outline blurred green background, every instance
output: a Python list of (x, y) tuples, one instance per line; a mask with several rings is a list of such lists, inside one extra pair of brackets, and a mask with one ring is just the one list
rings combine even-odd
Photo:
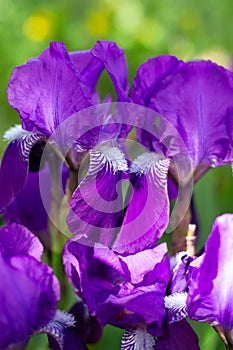
[[(230, 68), (233, 51), (233, 0), (207, 0), (166, 0), (160, 1), (146, 0), (142, 1), (136, 0), (87, 0), (83, 1), (55, 0), (22, 0), (0, 0), (0, 55), (1, 59), (0, 70), (1, 81), (0, 88), (0, 155), (7, 145), (1, 140), (5, 130), (19, 121), (17, 113), (8, 106), (6, 92), (8, 81), (14, 66), (25, 63), (29, 58), (38, 56), (48, 46), (50, 41), (63, 41), (69, 51), (92, 48), (97, 39), (116, 41), (120, 47), (124, 47), (129, 69), (129, 77), (131, 82), (135, 75), (138, 66), (149, 58), (161, 54), (173, 54), (184, 60), (201, 58), (211, 59), (222, 65)], [(199, 247), (203, 245), (210, 230), (214, 218), (221, 213), (233, 211), (233, 185), (231, 167), (227, 166), (219, 169), (213, 169), (202, 178), (196, 186), (194, 194), (200, 223)], [(201, 349), (221, 350), (225, 347), (219, 343), (216, 333), (209, 326), (193, 323), (199, 334)], [(96, 349), (119, 349), (121, 331), (108, 327), (101, 343), (91, 348)], [(30, 343), (29, 349), (44, 349), (42, 337), (33, 339)], [(103, 79), (100, 86), (105, 94), (109, 86)]]

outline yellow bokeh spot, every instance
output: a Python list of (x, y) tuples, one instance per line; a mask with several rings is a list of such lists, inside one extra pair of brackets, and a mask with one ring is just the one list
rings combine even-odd
[(166, 33), (164, 27), (158, 22), (154, 19), (153, 20), (144, 18), (141, 22), (139, 26), (135, 35), (135, 37), (141, 44), (150, 49), (154, 49), (164, 42), (165, 42), (166, 38)]
[(123, 34), (132, 35), (136, 32), (139, 26), (144, 15), (143, 12), (143, 8), (141, 3), (135, 0), (133, 1), (123, 1), (119, 7), (115, 10), (114, 22), (115, 26), (119, 32), (122, 32)]
[(93, 35), (97, 36), (102, 37), (108, 34), (111, 28), (111, 12), (109, 11), (99, 11), (91, 14), (87, 20), (86, 25), (88, 32)]
[(36, 41), (42, 41), (48, 38), (52, 31), (52, 23), (50, 19), (46, 16), (37, 14), (39, 15), (34, 15), (30, 17), (24, 22), (23, 27), (23, 32), (25, 36), (31, 40)]

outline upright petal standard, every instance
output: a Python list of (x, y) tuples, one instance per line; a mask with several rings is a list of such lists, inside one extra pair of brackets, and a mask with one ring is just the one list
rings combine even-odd
[(142, 129), (138, 129), (138, 136), (140, 141), (152, 150), (160, 143), (162, 149), (165, 149), (167, 156), (175, 157), (182, 160), (183, 153), (187, 151), (192, 163), (191, 175), (197, 180), (209, 167), (219, 166), (232, 162), (233, 156), (232, 144), (228, 130), (228, 118), (233, 105), (233, 76), (231, 72), (210, 61), (195, 61), (186, 63), (172, 56), (162, 56), (151, 59), (139, 67), (134, 83), (132, 94), (132, 100), (150, 108), (155, 112), (148, 115), (144, 122), (145, 127), (150, 133), (146, 132)]

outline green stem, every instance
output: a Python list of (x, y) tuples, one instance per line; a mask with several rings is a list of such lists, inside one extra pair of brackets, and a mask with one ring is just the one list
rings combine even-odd
[(232, 347), (228, 347), (231, 345), (229, 344), (223, 329), (220, 325), (216, 325), (214, 326), (213, 327), (213, 328), (219, 336), (222, 341), (224, 344), (226, 348), (226, 349), (231, 350), (232, 350)]
[(68, 203), (70, 203), (71, 197), (78, 185), (78, 170), (77, 170), (70, 168), (69, 171), (69, 178), (66, 187), (66, 199)]
[(190, 203), (188, 207), (187, 206), (187, 199), (190, 194), (189, 192), (189, 188), (188, 186), (186, 187), (180, 187), (179, 190), (179, 196), (178, 200), (179, 210), (177, 210), (177, 214), (183, 213), (183, 217), (181, 218), (177, 217), (176, 216), (175, 221), (179, 222), (178, 226), (175, 228), (172, 234), (172, 251), (173, 255), (181, 251), (186, 251), (186, 236), (188, 232), (188, 228), (191, 221), (191, 216)]
[(77, 187), (78, 187), (79, 181), (79, 172), (80, 166), (83, 160), (86, 155), (86, 153), (84, 153), (81, 155), (79, 155), (79, 159), (77, 160), (76, 164), (73, 163), (71, 154), (69, 152), (66, 157), (66, 161), (69, 167), (69, 177), (68, 181), (66, 185), (66, 199), (68, 203), (70, 202), (72, 195)]
[(52, 190), (51, 188), (52, 196), (52, 200), (50, 210), (49, 220), (49, 224), (52, 241), (53, 252), (52, 253), (52, 266), (56, 275), (60, 277), (61, 287), (61, 292), (64, 298), (66, 297), (66, 286), (64, 276), (64, 272), (62, 264), (62, 252), (64, 245), (67, 240), (66, 236), (61, 233), (60, 226), (60, 207), (62, 198), (61, 195), (62, 191), (61, 190), (61, 178), (60, 174), (61, 168), (61, 161), (59, 156), (54, 152), (48, 152), (48, 158), (51, 175), (52, 181)]

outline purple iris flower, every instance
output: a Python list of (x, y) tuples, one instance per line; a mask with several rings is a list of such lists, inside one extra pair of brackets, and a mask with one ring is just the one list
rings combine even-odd
[(165, 298), (165, 304), (168, 311), (168, 315), (169, 325), (182, 320), (187, 317), (200, 322), (206, 322), (215, 327), (227, 347), (233, 342), (230, 334), (233, 328), (233, 322), (232, 299), (231, 297), (233, 280), (230, 272), (233, 262), (232, 257), (233, 241), (232, 237), (233, 219), (233, 214), (224, 214), (216, 219), (213, 225), (212, 231), (208, 239), (205, 247), (205, 251), (200, 257), (194, 258), (184, 257), (182, 263), (178, 264), (171, 284), (171, 295)]
[[(80, 183), (72, 197), (70, 205), (70, 211), (67, 220), (70, 231), (74, 233), (77, 239), (84, 239), (83, 244), (92, 245), (97, 242), (112, 248), (115, 252), (127, 255), (154, 246), (156, 241), (160, 238), (168, 225), (169, 217), (169, 201), (167, 189), (167, 175), (169, 164), (169, 160), (158, 154), (152, 152), (140, 155), (130, 164), (122, 150), (115, 146), (103, 145), (95, 149), (90, 151), (90, 162), (87, 174)], [(125, 204), (123, 200), (121, 184), (127, 178), (130, 182), (131, 186), (126, 196)]]
[[(113, 83), (119, 101), (127, 101), (128, 87), (127, 68), (123, 52), (115, 43), (98, 41), (92, 50), (80, 52), (68, 53), (63, 43), (51, 43), (50, 48), (46, 49), (38, 58), (31, 59), (25, 64), (14, 69), (8, 87), (8, 99), (11, 106), (18, 111), (22, 124), (23, 129), (19, 126), (13, 128), (7, 133), (6, 138), (11, 141), (3, 157), (0, 173), (0, 209), (2, 212), (25, 186), (31, 162), (34, 158), (32, 153), (38, 145), (44, 144), (47, 140), (61, 124), (71, 116), (83, 109), (100, 103), (100, 98), (95, 88), (102, 71), (106, 69)], [(77, 129), (79, 125), (71, 125), (70, 129)], [(61, 142), (66, 143), (62, 138)], [(80, 123), (84, 122), (84, 118)]]
[[(162, 349), (176, 350), (180, 349), (199, 350), (198, 339), (192, 328), (184, 318), (187, 312), (180, 307), (180, 295), (178, 299), (179, 305), (174, 311), (174, 296), (172, 301), (173, 307), (173, 315), (177, 318), (171, 322), (165, 301), (170, 279), (172, 278), (166, 244), (162, 243), (151, 249), (146, 249), (141, 252), (125, 256), (115, 253), (109, 248), (97, 244), (93, 247), (87, 247), (74, 240), (70, 240), (65, 247), (63, 255), (63, 260), (67, 274), (78, 296), (82, 298), (88, 307), (90, 314), (95, 316), (103, 328), (107, 323), (126, 330), (122, 340), (121, 349), (143, 349), (147, 350)], [(177, 279), (178, 288), (181, 290), (183, 276)], [(181, 298), (186, 300), (185, 292)], [(182, 263), (180, 259), (178, 266)]]
[(1, 280), (0, 293), (0, 326), (1, 330), (0, 341), (0, 349), (7, 349), (14, 345), (18, 349), (23, 349), (26, 345), (31, 335), (47, 325), (54, 318), (60, 294), (59, 289), (59, 284), (50, 267), (41, 262), (41, 256), (43, 251), (43, 247), (37, 237), (21, 225), (16, 224), (12, 224), (0, 229), (0, 258), (1, 262), (0, 267)]
[(84, 301), (87, 305), (91, 315), (95, 315), (102, 327), (109, 323), (124, 329), (129, 329), (141, 323), (145, 324), (149, 328), (151, 333), (156, 336), (162, 334), (162, 325), (165, 318), (166, 310), (163, 302), (166, 288), (170, 275), (170, 271), (169, 258), (167, 252), (166, 244), (162, 244), (152, 249), (145, 250), (141, 252), (127, 256), (119, 255), (108, 248), (96, 243), (94, 247), (87, 247), (74, 240), (70, 240), (66, 245), (63, 255), (63, 259), (66, 271), (70, 281), (74, 285), (76, 292)]
[(230, 332), (233, 328), (233, 312), (232, 293), (233, 279), (231, 274), (233, 263), (232, 253), (233, 247), (233, 214), (224, 214), (216, 219), (213, 225), (212, 231), (206, 244), (204, 254), (196, 259), (191, 263), (189, 268), (190, 278), (188, 295), (187, 300), (187, 309), (189, 317), (200, 322), (207, 322), (212, 325), (220, 325), (226, 334)]
[[(1, 330), (0, 339), (0, 349), (24, 349), (28, 342), (30, 337), (39, 333), (48, 333), (51, 345), (54, 350), (86, 350), (85, 342), (86, 338), (82, 338), (75, 328), (75, 313), (72, 309), (70, 314), (57, 309), (57, 303), (60, 297), (60, 292), (59, 283), (54, 274), (52, 269), (41, 261), (43, 251), (43, 247), (38, 238), (31, 233), (28, 229), (16, 223), (0, 228), (0, 276), (1, 280), (0, 293), (0, 326)], [(88, 334), (91, 338), (91, 330), (99, 329), (96, 325), (85, 324), (84, 317), (81, 317), (79, 311), (79, 327), (84, 330), (88, 329)]]
[[(196, 180), (211, 167), (221, 166), (227, 163), (231, 163), (233, 158), (232, 143), (229, 132), (229, 119), (231, 115), (233, 103), (233, 96), (232, 73), (210, 61), (202, 61), (184, 62), (172, 56), (161, 56), (149, 60), (140, 66), (133, 84), (132, 99), (135, 103), (151, 108), (144, 120), (144, 124), (151, 133), (138, 128), (138, 136), (141, 143), (151, 150), (162, 149), (167, 156), (176, 160), (176, 164), (184, 170), (188, 163), (190, 176)], [(187, 184), (189, 177), (182, 180)], [(171, 169), (175, 178), (177, 173)]]
[(50, 137), (56, 128), (65, 120), (70, 116), (79, 111), (95, 104), (100, 103), (100, 99), (95, 89), (98, 80), (105, 67), (113, 82), (119, 101), (127, 99), (128, 86), (127, 75), (127, 68), (122, 50), (118, 48), (116, 44), (112, 42), (105, 42), (98, 41), (92, 50), (80, 52), (68, 53), (63, 43), (51, 43), (49, 49), (47, 49), (37, 58), (29, 60), (26, 64), (15, 68), (9, 82), (8, 91), (8, 98), (10, 105), (18, 111), (22, 122), (23, 128), (28, 131)]

